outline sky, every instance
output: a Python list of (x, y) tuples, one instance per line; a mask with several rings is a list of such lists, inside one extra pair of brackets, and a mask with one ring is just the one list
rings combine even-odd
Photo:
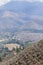
[(0, 6), (1, 6), (9, 2), (11, 0), (0, 0)]
[[(11, 1), (11, 0), (0, 0), (0, 6), (1, 6)], [(34, 2), (36, 1), (43, 2), (43, 0), (12, 0), (14, 1), (23, 1)]]

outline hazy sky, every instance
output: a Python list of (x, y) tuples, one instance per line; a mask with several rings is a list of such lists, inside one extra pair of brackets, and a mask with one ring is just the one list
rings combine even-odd
[(0, 6), (5, 4), (11, 0), (0, 0)]
[[(12, 0), (10, 0), (0, 0), (0, 6), (4, 5), (5, 4), (10, 1)], [(13, 0), (14, 1), (26, 1), (31, 2), (38, 1), (43, 2), (43, 0)]]

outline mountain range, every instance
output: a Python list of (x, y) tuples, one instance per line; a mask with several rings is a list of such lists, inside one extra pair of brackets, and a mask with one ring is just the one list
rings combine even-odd
[(17, 35), (19, 33), (21, 35), (20, 33), (24, 33), (22, 34), (26, 33), (26, 35), (28, 31), (28, 35), (30, 33), (36, 33), (37, 34), (38, 33), (43, 34), (43, 3), (41, 2), (33, 2), (19, 1), (12, 1), (0, 7), (0, 32), (15, 32), (13, 33), (17, 32)]

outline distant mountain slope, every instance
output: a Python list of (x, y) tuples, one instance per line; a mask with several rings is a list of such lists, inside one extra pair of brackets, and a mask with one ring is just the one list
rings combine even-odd
[[(39, 36), (41, 40), (43, 38), (42, 36), (43, 36), (43, 3), (40, 2), (32, 2), (31, 4), (30, 2), (25, 2), (25, 1), (12, 1), (1, 7), (0, 7), (0, 33), (2, 33), (0, 34), (1, 37), (3, 37), (3, 36), (1, 36), (1, 34), (3, 35), (3, 34), (8, 35), (7, 32), (11, 35), (10, 33), (13, 33), (14, 36), (15, 36), (15, 38), (19, 38), (20, 41), (20, 38), (18, 37), (18, 34), (24, 40), (24, 39), (26, 40), (28, 38), (29, 41), (29, 36), (30, 36), (30, 40), (31, 40), (31, 36), (33, 36), (34, 37), (34, 35), (33, 35), (35, 33), (35, 37), (37, 33), (37, 37), (39, 39)], [(38, 36), (38, 33), (40, 33), (40, 35)], [(31, 36), (29, 34), (32, 33)], [(22, 34), (24, 34), (23, 36)], [(36, 37), (34, 39), (32, 38), (34, 40)], [(27, 37), (26, 37), (27, 34)], [(28, 33), (27, 33), (28, 32)], [(16, 34), (16, 35), (15, 34)], [(22, 35), (22, 36), (21, 35)], [(25, 38), (26, 38), (26, 39)]]
[(4, 62), (3, 64), (3, 61), (1, 65), (32, 65), (30, 64), (35, 65), (43, 65), (43, 40), (42, 40), (36, 44), (34, 44), (23, 51), (17, 56), (14, 58), (14, 57), (10, 59), (9, 60)]
[[(26, 31), (35, 32), (39, 33), (37, 32), (41, 33), (39, 32), (43, 33), (43, 25), (41, 25), (39, 20), (43, 17), (41, 16), (42, 17), (38, 16), (33, 16), (35, 15), (31, 16), (33, 15), (29, 15), (21, 13), (17, 13), (9, 11), (4, 11), (3, 15), (0, 17), (0, 31), (4, 30), (2, 31), (6, 30), (4, 31), (15, 31), (13, 32), (18, 31)], [(37, 22), (36, 20), (37, 18)], [(38, 24), (38, 22), (39, 22), (39, 23)]]
[(3, 10), (3, 11), (8, 10), (15, 12), (21, 13), (22, 12), (23, 13), (30, 14), (33, 15), (31, 14), (35, 15), (33, 14), (39, 15), (43, 15), (43, 11), (42, 6), (43, 8), (43, 3), (41, 2), (42, 3), (38, 2), (34, 2), (30, 3), (32, 2), (20, 1), (12, 1), (10, 2), (5, 5), (1, 7), (0, 6), (0, 11)]
[[(0, 8), (0, 31), (4, 30), (3, 31), (5, 30), (6, 32), (6, 28), (8, 32), (9, 30), (12, 31), (18, 31), (27, 30), (33, 32), (30, 30), (33, 30), (34, 32), (34, 30), (39, 32), (40, 34), (40, 32), (43, 33), (43, 21), (42, 23), (43, 19), (43, 10), (42, 6), (43, 8), (43, 3), (37, 2), (29, 3), (31, 2), (19, 1), (12, 1), (10, 2), (5, 5), (1, 7)], [(37, 31), (37, 29), (38, 29), (38, 30)]]

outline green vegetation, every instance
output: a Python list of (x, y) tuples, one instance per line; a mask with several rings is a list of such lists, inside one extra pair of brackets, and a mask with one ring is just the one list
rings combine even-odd
[(26, 43), (25, 41), (25, 47), (27, 47), (32, 45), (32, 42), (31, 41), (27, 41)]

